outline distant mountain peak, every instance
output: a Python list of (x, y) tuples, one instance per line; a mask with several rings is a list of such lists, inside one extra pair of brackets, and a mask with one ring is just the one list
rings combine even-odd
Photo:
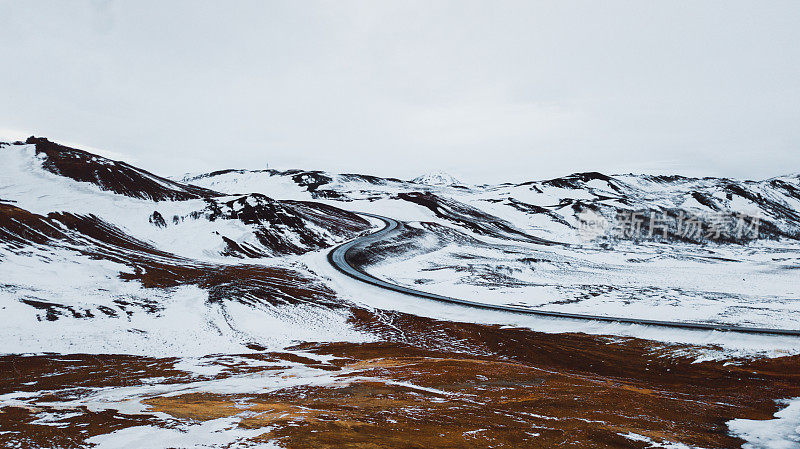
[(463, 183), (444, 171), (436, 171), (418, 177), (413, 179), (412, 182), (420, 184), (435, 186), (462, 185)]

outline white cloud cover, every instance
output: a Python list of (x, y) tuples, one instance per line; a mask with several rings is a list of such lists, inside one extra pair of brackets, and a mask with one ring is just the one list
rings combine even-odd
[(0, 127), (129, 154), (147, 169), (170, 173), (229, 167), (293, 166), (410, 177), (441, 168), (472, 182), (532, 179), (583, 170), (665, 172), (759, 178), (797, 170), (800, 163), (800, 37), (800, 4), (794, 1), (622, 2), (463, 2), (191, 2), (0, 2), (0, 59)]

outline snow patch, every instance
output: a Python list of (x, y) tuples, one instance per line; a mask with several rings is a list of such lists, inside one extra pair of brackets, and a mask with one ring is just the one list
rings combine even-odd
[(648, 444), (650, 448), (677, 449), (699, 449), (699, 448), (681, 443), (666, 441), (659, 442), (652, 439), (646, 436), (641, 435), (631, 432), (625, 434), (619, 434), (629, 440)]
[(270, 428), (247, 429), (238, 427), (240, 417), (228, 417), (206, 421), (196, 424), (185, 424), (172, 428), (164, 428), (152, 426), (139, 426), (126, 428), (87, 439), (87, 443), (93, 444), (95, 449), (137, 449), (145, 447), (153, 449), (182, 448), (180, 449), (219, 447), (239, 447), (273, 449), (281, 447), (271, 442), (262, 443), (246, 442), (241, 440), (255, 437), (269, 432)]
[(795, 449), (800, 447), (800, 398), (795, 398), (778, 402), (788, 405), (774, 415), (774, 419), (764, 420), (736, 419), (728, 421), (727, 425), (733, 434), (748, 442), (743, 445), (743, 449)]

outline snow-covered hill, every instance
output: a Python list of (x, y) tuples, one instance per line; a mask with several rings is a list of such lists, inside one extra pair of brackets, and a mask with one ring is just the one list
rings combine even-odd
[[(277, 201), (263, 195), (230, 195), (173, 181), (137, 168), (39, 138), (31, 138), (24, 142), (0, 145), (0, 281), (0, 306), (8, 319), (0, 346), (0, 352), (105, 352), (170, 355), (248, 350), (248, 345), (281, 347), (287, 342), (313, 335), (360, 337), (345, 324), (349, 306), (341, 305), (333, 291), (304, 266), (275, 256), (300, 254), (329, 247), (369, 229), (371, 225), (359, 216), (332, 206), (313, 202)], [(280, 317), (280, 327), (252, 328), (253, 319), (260, 316), (265, 323)], [(270, 257), (269, 262), (243, 263), (239, 260)]]

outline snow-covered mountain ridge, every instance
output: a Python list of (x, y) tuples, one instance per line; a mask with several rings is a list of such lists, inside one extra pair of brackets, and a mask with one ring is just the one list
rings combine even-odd
[[(800, 177), (784, 176), (758, 181), (738, 180), (726, 178), (692, 178), (680, 176), (622, 175), (609, 176), (594, 172), (580, 173), (547, 180), (483, 186), (433, 185), (360, 175), (339, 175), (318, 171), (229, 170), (191, 177), (184, 180), (211, 189), (229, 190), (237, 187), (260, 193), (280, 192), (288, 198), (345, 201), (364, 201), (391, 204), (403, 208), (402, 202), (411, 202), (428, 207), (438, 215), (455, 223), (466, 223), (454, 210), (480, 209), (483, 225), (471, 220), (470, 228), (485, 227), (485, 222), (502, 223), (523, 233), (565, 241), (574, 241), (581, 223), (581, 212), (590, 210), (613, 222), (622, 213), (639, 213), (647, 218), (655, 213), (668, 222), (665, 238), (696, 243), (711, 241), (703, 232), (695, 236), (681, 235), (676, 222), (681, 215), (697, 218), (705, 232), (718, 215), (727, 215), (732, 223), (741, 216), (749, 223), (751, 217), (758, 217), (759, 231), (757, 238), (768, 239), (783, 238), (800, 239)], [(730, 237), (716, 240), (733, 242), (749, 240)]]

